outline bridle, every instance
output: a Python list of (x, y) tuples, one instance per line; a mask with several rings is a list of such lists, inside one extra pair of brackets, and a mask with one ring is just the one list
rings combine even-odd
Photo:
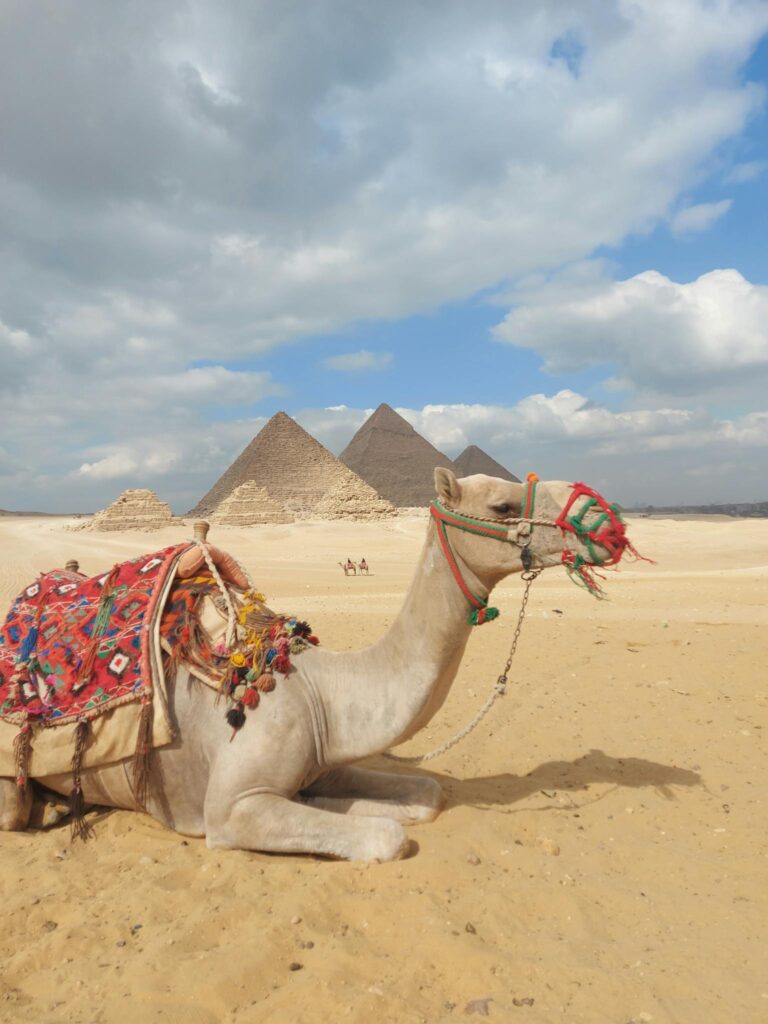
[[(535, 516), (536, 493), (539, 479), (536, 474), (530, 473), (523, 487), (522, 515), (510, 518), (492, 519), (469, 515), (433, 500), (430, 506), (430, 512), (435, 522), (441, 547), (455, 580), (471, 607), (469, 622), (478, 626), (499, 617), (499, 609), (488, 606), (488, 601), (473, 592), (465, 580), (449, 540), (447, 530), (449, 526), (471, 534), (517, 545), (521, 550), (524, 580), (532, 571), (537, 576), (540, 569), (534, 570), (530, 544), (534, 527), (559, 529), (564, 540), (561, 561), (572, 580), (585, 587), (596, 597), (603, 596), (594, 568), (616, 565), (626, 550), (641, 558), (626, 536), (626, 528), (618, 506), (607, 502), (598, 492), (580, 482), (572, 484), (569, 498), (557, 519), (553, 520)], [(568, 533), (584, 542), (589, 558), (569, 548), (566, 542)], [(600, 512), (597, 520), (589, 524), (584, 521), (587, 513), (596, 507)], [(571, 511), (582, 496), (588, 499), (577, 512)], [(604, 557), (598, 548), (602, 548), (609, 553)]]

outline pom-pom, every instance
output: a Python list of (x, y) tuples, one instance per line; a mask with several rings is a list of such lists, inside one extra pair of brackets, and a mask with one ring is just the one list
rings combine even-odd
[(238, 668), (242, 667), (246, 665), (246, 660), (245, 655), (241, 652), (237, 651), (230, 655), (230, 661), (232, 665)]
[(469, 621), (471, 625), (481, 625), (487, 622), (492, 621), (500, 615), (498, 608), (484, 606), (478, 609), (474, 609), (470, 614)]
[(274, 676), (270, 673), (262, 673), (255, 681), (255, 687), (262, 692), (270, 692), (275, 689), (276, 683)]
[(275, 648), (270, 648), (267, 653), (266, 657), (265, 662), (267, 666), (271, 665), (271, 664), (276, 657), (278, 652)]
[(313, 634), (307, 637), (308, 642), (316, 647), (320, 642), (318, 637)]
[(227, 711), (226, 715), (226, 719), (229, 725), (235, 730), (239, 730), (243, 725), (246, 719), (242, 704), (238, 703), (237, 706)]
[(246, 690), (242, 700), (242, 702), (245, 707), (254, 708), (258, 706), (260, 699), (260, 694), (255, 688), (250, 687)]
[(273, 663), (273, 666), (275, 670), (283, 674), (287, 674), (290, 670), (290, 658), (286, 655), (282, 654), (276, 656)]
[(306, 621), (298, 621), (295, 626), (294, 630), (294, 634), (306, 639), (309, 637), (312, 632), (311, 626)]

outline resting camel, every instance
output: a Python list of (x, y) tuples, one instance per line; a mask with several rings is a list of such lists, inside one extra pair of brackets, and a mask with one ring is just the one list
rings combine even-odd
[[(564, 548), (570, 559), (581, 555), (585, 565), (618, 560), (627, 543), (622, 530), (616, 548), (587, 545), (579, 532), (565, 533), (555, 522), (564, 510), (587, 508), (587, 500), (567, 482), (539, 482), (535, 517), (520, 518), (527, 486), (479, 474), (458, 480), (447, 468), (434, 471), (440, 509), (447, 514), (460, 513), (486, 530), (488, 521), (495, 523), (495, 537), (448, 526), (433, 512), (416, 571), (400, 612), (387, 633), (370, 647), (342, 654), (314, 647), (297, 656), (291, 678), (282, 678), (230, 743), (232, 732), (208, 688), (194, 680), (184, 663), (169, 686), (170, 707), (178, 738), (153, 752), (153, 789), (146, 808), (156, 820), (184, 835), (204, 837), (209, 848), (316, 854), (348, 859), (389, 861), (402, 857), (410, 845), (404, 825), (433, 821), (445, 802), (440, 785), (431, 778), (369, 770), (356, 763), (407, 740), (424, 727), (442, 707), (458, 669), (471, 630), (465, 586), (482, 606), (498, 581), (527, 567), (539, 569), (562, 564)], [(135, 810), (136, 804), (127, 761), (82, 771), (83, 795), (89, 803)], [(0, 824), (5, 828), (25, 828), (29, 819), (29, 805), (11, 779), (0, 781)], [(72, 777), (63, 775), (35, 780), (56, 793), (69, 794)], [(582, 519), (587, 524), (598, 520), (600, 508), (591, 508)], [(458, 577), (443, 547), (446, 535)]]

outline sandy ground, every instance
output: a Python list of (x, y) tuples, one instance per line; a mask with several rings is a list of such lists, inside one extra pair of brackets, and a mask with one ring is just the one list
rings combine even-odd
[[(596, 602), (554, 569), (535, 585), (511, 692), (473, 736), (431, 765), (450, 798), (439, 821), (412, 830), (414, 855), (395, 864), (357, 864), (239, 852), (223, 853), (164, 830), (144, 815), (118, 811), (95, 815), (96, 841), (72, 848), (67, 829), (1, 835), (0, 1020), (26, 1022), (178, 1021), (187, 1024), (314, 1022), (448, 1022), (472, 1016), (531, 1024), (565, 1021), (673, 1024), (756, 1024), (768, 1021), (768, 858), (766, 801), (768, 521), (633, 521), (633, 540), (658, 566), (638, 565), (610, 578), (610, 602)], [(216, 531), (210, 538), (244, 561), (275, 607), (308, 617), (325, 645), (344, 650), (380, 636), (398, 609), (426, 528), (423, 519), (388, 524), (322, 524)], [(4, 604), (36, 574), (75, 556), (89, 573), (184, 537), (180, 525), (153, 535), (66, 533), (63, 520), (4, 517), (0, 522), (0, 594)], [(430, 729), (410, 743), (408, 752), (430, 749), (464, 724), (483, 700), (506, 656), (522, 588), (513, 580), (496, 592), (502, 619), (475, 632), (448, 704)], [(366, 556), (372, 576), (345, 579), (336, 562)]]

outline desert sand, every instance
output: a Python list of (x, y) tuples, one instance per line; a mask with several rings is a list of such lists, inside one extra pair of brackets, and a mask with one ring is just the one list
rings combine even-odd
[[(609, 601), (597, 602), (552, 569), (535, 584), (510, 691), (471, 738), (424, 768), (446, 787), (449, 806), (435, 823), (412, 829), (412, 856), (394, 864), (352, 863), (207, 849), (204, 842), (169, 833), (142, 814), (108, 810), (91, 815), (97, 838), (72, 847), (67, 828), (0, 836), (3, 927), (0, 937), (0, 1020), (24, 1022), (178, 1022), (200, 1024), (335, 1022), (444, 1022), (478, 1018), (536, 1024), (558, 1021), (621, 1024), (756, 1024), (768, 1020), (768, 844), (766, 840), (765, 743), (768, 724), (768, 521), (683, 521), (637, 519), (630, 524), (633, 541), (659, 564), (633, 564), (608, 578)], [(310, 523), (212, 530), (210, 539), (242, 559), (275, 608), (307, 617), (324, 645), (348, 650), (378, 637), (397, 612), (426, 528), (424, 518), (370, 523)], [(192, 533), (179, 523), (150, 534), (67, 533), (65, 519), (3, 517), (0, 521), (0, 590), (3, 606), (38, 572), (75, 557), (89, 574)], [(503, 664), (516, 619), (522, 584), (512, 579), (495, 593), (502, 618), (475, 631), (448, 703), (439, 716), (403, 753), (430, 750), (465, 723), (484, 699)], [(345, 577), (337, 563), (349, 557), (370, 562), (371, 576)]]

